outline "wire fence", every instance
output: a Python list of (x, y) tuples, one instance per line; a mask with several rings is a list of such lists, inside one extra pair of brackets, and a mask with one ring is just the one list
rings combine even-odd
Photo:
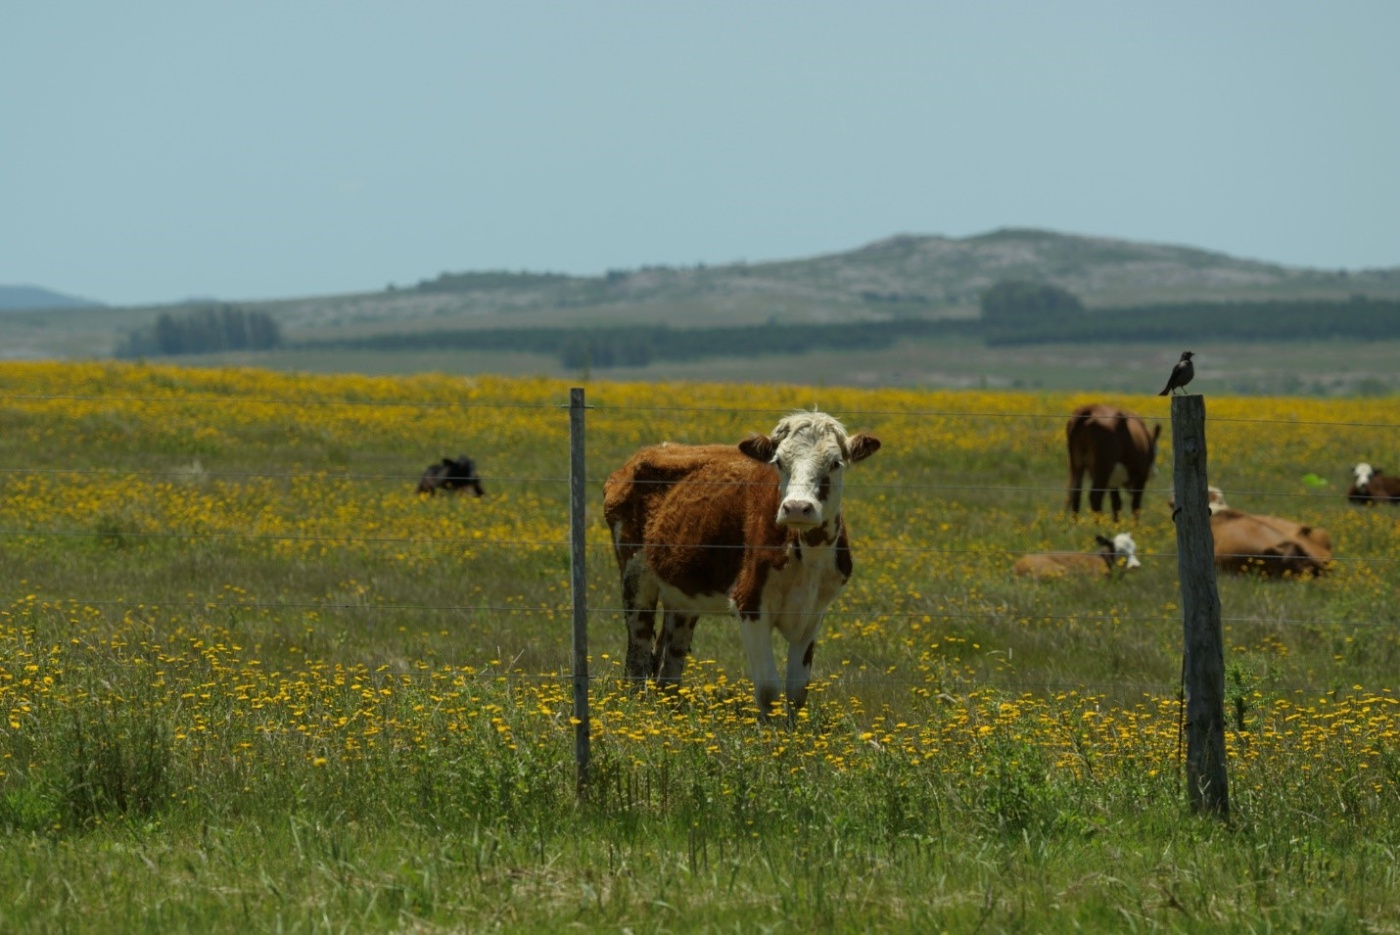
[[(292, 414), (299, 409), (437, 410), (489, 418), (509, 409), (559, 415), (559, 470), (485, 475), (482, 479), (499, 490), (546, 489), (559, 501), (557, 535), (526, 537), (459, 535), (387, 535), (365, 532), (328, 534), (195, 529), (121, 530), (130, 541), (204, 543), (237, 547), (284, 543), (397, 548), (568, 550), (567, 493), (565, 405), (556, 403), (403, 401), (313, 397), (294, 399), (203, 394), (122, 396), (0, 393), (0, 412), (12, 403), (92, 403), (146, 407), (273, 406)], [(252, 610), (275, 613), (309, 611), (328, 614), (533, 616), (566, 621), (571, 607), (522, 592), (516, 605), (502, 603), (303, 600), (245, 601), (177, 600), (155, 593), (119, 597), (103, 594), (76, 594), (47, 599), (95, 607), (180, 607), (189, 610)], [(972, 509), (987, 502), (1061, 504), (1066, 487), (1054, 482), (1006, 483), (977, 478), (925, 482), (903, 478), (894, 481), (852, 480), (847, 486), (848, 509), (859, 515), (862, 500), (883, 495), (921, 502), (955, 503)], [(911, 609), (898, 603), (853, 607), (839, 603), (824, 616), (833, 621), (904, 621), (979, 622), (1027, 618), (1040, 625), (1141, 625), (1174, 623), (1173, 613), (1122, 613), (1092, 610), (1074, 614), (1038, 612), (1033, 606), (994, 606), (976, 610)], [(607, 443), (590, 452), (590, 486), (598, 491), (602, 473), (621, 462), (633, 448), (594, 426), (620, 414), (680, 426), (701, 416), (750, 417), (756, 431), (791, 410), (768, 407), (599, 406), (589, 406), (590, 432)], [(934, 409), (847, 409), (839, 413), (849, 424), (876, 419), (883, 430), (903, 419), (929, 435), (945, 423), (980, 425), (1017, 422), (1044, 429), (1045, 445), (1062, 454), (1066, 412), (1006, 412)], [(422, 469), (359, 470), (343, 468), (197, 470), (199, 482), (236, 486), (255, 481), (336, 483), (377, 495), (401, 486), (407, 498)], [(28, 464), (20, 453), (6, 453), (10, 464), (0, 464), (0, 487), (35, 477), (68, 484), (117, 479), (156, 484), (190, 479), (190, 469), (144, 464), (105, 467)], [(1369, 432), (1382, 440), (1369, 450), (1400, 451), (1400, 423), (1380, 421), (1212, 418), (1209, 423), (1223, 431), (1339, 433)], [(1226, 491), (1228, 501), (1306, 506), (1310, 517), (1324, 521), (1365, 509), (1347, 503), (1339, 484), (1324, 492), (1254, 486)], [(881, 541), (864, 536), (857, 543), (857, 554), (874, 563), (885, 557), (967, 558), (1004, 562), (1023, 552), (1004, 547), (966, 547)], [(1392, 627), (1392, 620), (1362, 618), (1344, 608), (1325, 617), (1287, 614), (1223, 616), (1224, 624), (1241, 627), (1265, 622), (1274, 627), (1327, 629), (1343, 625), (1356, 629)], [(94, 530), (77, 525), (7, 525), (0, 509), (0, 544), (92, 538)], [(1173, 693), (1176, 681), (1078, 683), (988, 678), (988, 683), (1003, 691), (1029, 686)], [(587, 542), (589, 564), (607, 569), (590, 577), (595, 585), (616, 588), (609, 536), (595, 520)], [(1375, 568), (1389, 575), (1400, 555), (1341, 553), (1331, 560), (1339, 567)], [(611, 622), (621, 619), (625, 609), (608, 600), (588, 607), (590, 620)], [(1176, 551), (1145, 549), (1138, 555), (1167, 562)], [(836, 675), (846, 685), (878, 677), (843, 672)], [(881, 684), (921, 684), (918, 680), (881, 674)], [(1299, 685), (1279, 689), (1330, 691), (1335, 685)], [(516, 678), (569, 678), (564, 674), (516, 674)], [(1338, 476), (1348, 460), (1340, 457), (1329, 468)], [(1279, 457), (1286, 440), (1259, 458)], [(589, 680), (601, 684), (616, 677), (594, 674)], [(560, 652), (567, 651), (567, 636), (560, 630)], [(1148, 493), (1164, 501), (1166, 494), (1158, 488)], [(15, 589), (8, 599), (12, 604), (22, 596)]]

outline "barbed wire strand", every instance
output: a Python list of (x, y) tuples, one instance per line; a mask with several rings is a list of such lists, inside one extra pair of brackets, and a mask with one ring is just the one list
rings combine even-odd
[[(30, 602), (55, 609), (81, 607), (121, 607), (152, 610), (171, 607), (226, 611), (231, 610), (269, 611), (306, 610), (383, 614), (432, 612), (458, 614), (521, 615), (567, 618), (573, 613), (569, 604), (527, 606), (490, 604), (415, 604), (393, 603), (372, 604), (348, 601), (237, 601), (190, 598), (135, 597), (131, 598), (85, 598), (53, 597), (40, 599), (37, 595), (10, 598), (10, 607)], [(1004, 619), (1042, 623), (1063, 623), (1116, 625), (1126, 623), (1179, 623), (1180, 615), (1174, 612), (1156, 614), (1122, 613), (1048, 614), (1029, 609), (1005, 608), (959, 611), (885, 609), (867, 610), (829, 610), (822, 615), (828, 619), (867, 621), (999, 620)], [(1395, 626), (1394, 621), (1378, 619), (1329, 619), (1248, 615), (1222, 617), (1222, 624), (1309, 627), (1387, 628)], [(587, 612), (590, 619), (623, 617), (628, 610), (624, 606), (592, 605)], [(717, 621), (722, 626), (728, 615), (699, 615)], [(780, 618), (790, 615), (778, 611), (770, 616)]]
[[(101, 401), (105, 403), (179, 404), (216, 403), (247, 405), (257, 403), (303, 408), (337, 406), (462, 410), (556, 410), (567, 407), (561, 403), (442, 403), (423, 401), (264, 398), (215, 394), (152, 397), (69, 394), (0, 394), (0, 401)], [(512, 607), (493, 605), (369, 604), (310, 602), (232, 602), (61, 598), (63, 602), (80, 606), (195, 607), (206, 609), (313, 609), (318, 611), (390, 613), (436, 611), (459, 613), (568, 615), (571, 607)], [(949, 620), (1014, 618), (1082, 623), (1175, 622), (1175, 615), (1075, 614), (1040, 615), (1032, 611), (1007, 608), (973, 612), (899, 611), (830, 611), (826, 616), (835, 618)], [(415, 537), (259, 536), (243, 534), (122, 533), (117, 535), (134, 538), (199, 538), (225, 540), (402, 544), (522, 545), (531, 547), (564, 546), (564, 541)], [(842, 411), (843, 418), (994, 419), (1065, 420), (1065, 413), (855, 409)], [(309, 478), (343, 480), (412, 480), (416, 473), (246, 472), (200, 472), (199, 479), (250, 478)], [(792, 410), (774, 407), (746, 408), (631, 406), (600, 405), (595, 402), (587, 407), (592, 413), (701, 413), (712, 414), (785, 413)], [(868, 484), (851, 490), (995, 492), (1062, 492), (1058, 486)], [(1390, 423), (1285, 419), (1215, 418), (1206, 421), (1241, 425), (1397, 429), (1400, 425)], [(97, 475), (191, 477), (190, 472), (116, 469), (2, 468), (3, 474)], [(1139, 690), (1172, 697), (1180, 687), (1169, 680), (1162, 682), (1062, 682), (1066, 690)], [(814, 689), (837, 681), (929, 687), (929, 680), (857, 675), (839, 670), (815, 681)], [(1014, 556), (1014, 551), (866, 546), (860, 551), (878, 553), (901, 552), (947, 555)], [(1343, 625), (1341, 621), (1296, 620), (1291, 618), (1225, 617), (1224, 624)], [(971, 690), (1006, 691), (1021, 687), (1053, 691), (1055, 683), (1044, 680), (1005, 682), (990, 681)], [(1249, 490), (1230, 493), (1234, 496), (1322, 500), (1323, 494)], [(494, 483), (568, 484), (565, 477), (488, 477)], [(95, 535), (94, 531), (0, 531), (0, 535), (66, 537)], [(1338, 686), (1270, 686), (1270, 691), (1335, 692)], [(503, 677), (573, 681), (573, 674), (529, 676), (518, 672)], [(597, 607), (588, 609), (589, 617), (622, 615), (625, 608)], [(1348, 557), (1333, 560), (1390, 563), (1395, 559)], [(600, 684), (612, 679), (628, 686), (631, 680), (601, 675), (589, 679)], [(1344, 625), (1387, 625), (1384, 621), (1355, 621)], [(1140, 553), (1146, 556), (1174, 557), (1175, 553)], [(882, 665), (867, 659), (861, 665)], [(590, 549), (610, 547), (594, 543)]]
[[(0, 467), (0, 475), (156, 478), (181, 480), (191, 485), (229, 479), (293, 479), (323, 481), (386, 481), (415, 482), (421, 478), (422, 471), (400, 472), (357, 472), (310, 469), (298, 471), (211, 471), (201, 468), (76, 468), (54, 467)], [(1022, 493), (1064, 495), (1067, 489), (1062, 485), (952, 484), (876, 483), (854, 482), (846, 489), (857, 496), (864, 491), (917, 493), (924, 492), (972, 492), (1004, 495)], [(1330, 501), (1345, 495), (1332, 491), (1325, 493), (1291, 492), (1232, 488), (1227, 496)], [(566, 488), (570, 481), (565, 475), (498, 475), (488, 474), (477, 478), (493, 484), (552, 485)], [(706, 485), (719, 489), (769, 487), (769, 481), (706, 481)], [(636, 486), (665, 485), (673, 481), (635, 480)], [(1146, 492), (1170, 497), (1172, 488), (1145, 488)], [(1339, 513), (1354, 508), (1355, 504), (1337, 504)], [(1086, 496), (1096, 489), (1086, 485), (1081, 489)], [(1107, 495), (1114, 488), (1102, 488)], [(443, 495), (459, 495), (449, 491)]]
[[(463, 410), (500, 409), (552, 411), (569, 408), (569, 403), (470, 402), (445, 403), (419, 400), (357, 400), (347, 399), (251, 397), (232, 394), (193, 394), (178, 396), (119, 396), (88, 394), (38, 394), (0, 393), (0, 401), (97, 401), (122, 404), (141, 403), (189, 404), (193, 403), (256, 404), (311, 408), (329, 406)], [(1011, 419), (1052, 419), (1063, 421), (1069, 417), (1066, 412), (1003, 412), (968, 410), (918, 410), (842, 409), (839, 414), (844, 419), (860, 417), (905, 418)], [(724, 407), (646, 406), (599, 404), (596, 399), (585, 407), (589, 412), (601, 415), (609, 413), (757, 414), (784, 415), (794, 411), (803, 411), (801, 407)], [(1400, 429), (1400, 423), (1288, 419), (1262, 419), (1231, 417), (1209, 417), (1206, 424), (1219, 423), (1351, 428)], [(826, 392), (865, 392), (857, 388), (837, 388)], [(1145, 419), (1160, 417), (1138, 414)], [(1104, 394), (1103, 395), (1147, 395), (1147, 394)]]
[[(246, 542), (317, 543), (337, 543), (349, 545), (364, 545), (477, 547), (568, 548), (568, 543), (562, 539), (492, 539), (469, 537), (367, 536), (190, 532), (154, 532), (90, 529), (49, 529), (21, 530), (0, 528), (0, 538), (19, 539), (34, 538), (77, 539), (203, 540)], [(1081, 550), (1040, 550), (1032, 552), (1000, 549), (961, 549), (941, 547), (861, 545), (854, 552), (865, 554), (909, 554), (955, 556), (977, 556), (1004, 559), (1030, 554), (1067, 556), (1082, 555), (1101, 558), (1101, 553)], [(751, 547), (743, 544), (711, 544), (647, 542), (646, 547), (712, 551), (742, 551)], [(1400, 556), (1333, 556), (1329, 563), (1389, 565), (1400, 562)], [(1177, 553), (1137, 550), (1139, 558), (1176, 559)], [(1278, 558), (1269, 554), (1231, 552), (1231, 558), (1270, 560)], [(593, 552), (612, 552), (611, 541), (593, 540), (586, 545)]]

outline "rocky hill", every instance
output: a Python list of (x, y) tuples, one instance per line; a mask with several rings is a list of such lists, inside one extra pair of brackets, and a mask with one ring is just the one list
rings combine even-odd
[(100, 304), (89, 300), (67, 295), (32, 285), (0, 285), (0, 311), (53, 309), (58, 308), (100, 308)]
[(264, 305), (293, 333), (324, 334), (331, 332), (373, 333), (413, 329), (666, 323), (672, 326), (974, 317), (981, 292), (998, 280), (1011, 278), (1049, 281), (1077, 293), (1090, 308), (1202, 300), (1400, 295), (1400, 268), (1348, 272), (1296, 268), (1237, 258), (1193, 248), (1020, 229), (1006, 229), (967, 238), (900, 235), (847, 252), (805, 259), (719, 266), (659, 267), (612, 271), (597, 277), (502, 272), (445, 274), (414, 286), (377, 293), (309, 298)]
[[(803, 259), (712, 266), (646, 267), (589, 277), (535, 272), (473, 271), (443, 274), (416, 284), (378, 291), (237, 304), (272, 316), (288, 341), (331, 341), (391, 334), (483, 328), (569, 328), (647, 324), (680, 328), (976, 317), (981, 291), (1003, 278), (1051, 282), (1075, 292), (1090, 309), (1188, 301), (1371, 297), (1400, 297), (1400, 267), (1359, 271), (1305, 269), (1247, 260), (1193, 248), (1025, 229), (1004, 229), (965, 238), (919, 235), (898, 235), (851, 251)], [(135, 329), (150, 327), (162, 312), (180, 312), (181, 306), (52, 308), (41, 311), (12, 311), (0, 316), (0, 358), (107, 356)]]

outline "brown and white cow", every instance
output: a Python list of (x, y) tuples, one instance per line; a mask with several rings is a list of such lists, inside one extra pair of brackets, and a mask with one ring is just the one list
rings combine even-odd
[(1366, 462), (1361, 462), (1353, 467), (1353, 480), (1346, 496), (1349, 502), (1370, 505), (1385, 502), (1400, 506), (1400, 477), (1385, 474), (1381, 469)]
[[(753, 435), (736, 445), (659, 445), (641, 449), (606, 480), (604, 510), (619, 567), (628, 635), (626, 676), (638, 683), (653, 677), (663, 686), (678, 686), (699, 615), (737, 613), (760, 719), (766, 720), (780, 692), (785, 691), (790, 721), (806, 700), (817, 636), (826, 610), (848, 581), (854, 566), (841, 504), (845, 468), (874, 454), (882, 444), (870, 434), (850, 435), (835, 417), (805, 410), (782, 418), (770, 435)], [(782, 633), (789, 645), (785, 679), (776, 668), (771, 631)], [(661, 632), (655, 632), (657, 602), (664, 610)]]
[[(1223, 510), (1232, 509), (1225, 500), (1222, 489), (1215, 486), (1207, 486), (1207, 500), (1208, 510), (1212, 515)], [(1167, 505), (1169, 509), (1173, 511), (1173, 518), (1175, 518), (1175, 503), (1174, 494), (1168, 497)]]
[(1239, 510), (1227, 508), (1212, 513), (1210, 521), (1214, 544), (1214, 560), (1218, 569), (1236, 573), (1256, 572), (1271, 577), (1300, 577), (1324, 573), (1333, 556), (1331, 537), (1327, 530), (1272, 516), (1250, 514)]
[(1139, 515), (1144, 489), (1153, 469), (1161, 427), (1155, 424), (1150, 431), (1139, 415), (1124, 409), (1104, 404), (1087, 404), (1074, 409), (1066, 428), (1069, 468), (1067, 507), (1073, 513), (1079, 513), (1084, 474), (1090, 477), (1089, 506), (1093, 512), (1102, 512), (1104, 492), (1110, 493), (1113, 521), (1117, 521), (1122, 507), (1120, 488), (1129, 490), (1134, 517)]
[(1019, 557), (1012, 568), (1016, 575), (1041, 579), (1058, 578), (1070, 575), (1110, 575), (1119, 565), (1120, 559), (1124, 570), (1133, 570), (1142, 567), (1136, 553), (1136, 544), (1129, 533), (1119, 533), (1111, 539), (1099, 534), (1095, 538), (1100, 548), (1093, 553), (1073, 552), (1055, 552), (1029, 553)]

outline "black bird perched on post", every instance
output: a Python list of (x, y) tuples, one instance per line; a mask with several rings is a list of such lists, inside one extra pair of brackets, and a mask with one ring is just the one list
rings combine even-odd
[(1187, 351), (1182, 353), (1180, 360), (1174, 365), (1165, 388), (1157, 395), (1167, 395), (1177, 388), (1184, 388), (1194, 377), (1194, 367), (1192, 362), (1193, 352)]

